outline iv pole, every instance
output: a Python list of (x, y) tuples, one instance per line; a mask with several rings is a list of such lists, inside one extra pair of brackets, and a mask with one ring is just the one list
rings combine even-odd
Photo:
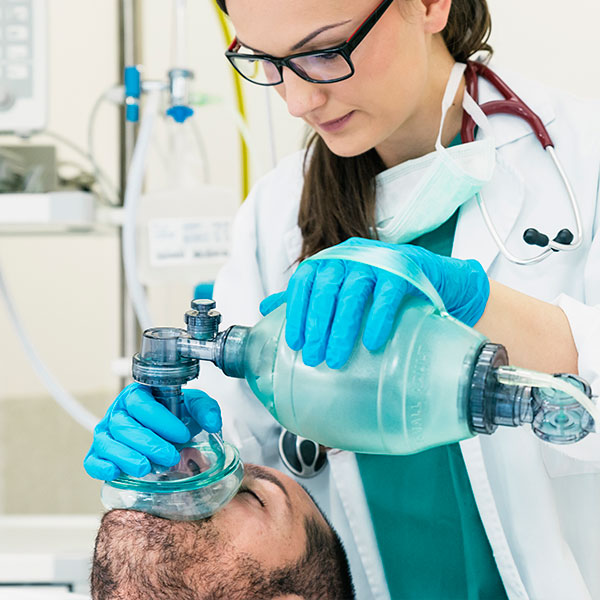
[[(141, 49), (142, 45), (141, 34), (141, 2), (137, 0), (119, 0), (119, 65), (120, 83), (124, 85), (124, 74), (126, 66), (142, 64)], [(119, 259), (119, 303), (121, 308), (120, 321), (120, 356), (132, 356), (137, 350), (141, 332), (126, 287), (123, 261)], [(119, 112), (120, 145), (119, 150), (119, 176), (121, 195), (119, 199), (121, 207), (124, 203), (124, 196), (130, 163), (134, 150), (138, 132), (138, 123), (126, 122), (125, 115), (125, 105)], [(122, 240), (120, 237), (120, 258), (124, 252)], [(123, 378), (120, 383), (121, 388), (129, 382)]]

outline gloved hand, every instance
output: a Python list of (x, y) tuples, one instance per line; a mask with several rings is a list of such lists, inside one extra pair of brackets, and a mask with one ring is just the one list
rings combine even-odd
[[(171, 443), (184, 443), (199, 431), (190, 432), (184, 423), (176, 417), (166, 408), (154, 399), (148, 387), (134, 382), (123, 389), (109, 408), (105, 416), (95, 428), (93, 443), (84, 460), (84, 467), (88, 474), (94, 478), (109, 481), (118, 477), (121, 471), (135, 477), (142, 477), (150, 472), (150, 461), (168, 467), (173, 466), (180, 461), (179, 453)], [(184, 403), (190, 415), (202, 429), (212, 433), (218, 432), (222, 427), (221, 413), (217, 402), (202, 391), (196, 390), (184, 390)]]
[[(329, 368), (341, 368), (349, 358), (358, 335), (367, 302), (372, 295), (373, 299), (363, 336), (364, 346), (371, 351), (379, 349), (389, 338), (397, 310), (406, 292), (421, 295), (413, 286), (396, 275), (355, 262), (326, 259), (302, 263), (291, 278), (286, 291), (266, 297), (259, 307), (264, 316), (286, 301), (286, 343), (295, 351), (302, 350), (304, 364), (315, 367), (325, 360)], [(474, 325), (483, 314), (490, 292), (489, 280), (482, 266), (476, 260), (462, 260), (441, 256), (419, 247), (406, 244), (398, 245), (360, 238), (351, 238), (338, 246), (379, 246), (391, 248), (413, 260), (438, 292), (450, 314), (470, 326)]]

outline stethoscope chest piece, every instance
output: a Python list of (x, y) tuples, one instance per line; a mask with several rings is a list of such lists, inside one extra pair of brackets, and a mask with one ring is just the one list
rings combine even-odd
[(281, 459), (289, 471), (298, 477), (305, 478), (310, 478), (315, 476), (321, 472), (327, 465), (327, 456), (326, 452), (318, 443), (283, 429), (279, 438), (279, 451)]

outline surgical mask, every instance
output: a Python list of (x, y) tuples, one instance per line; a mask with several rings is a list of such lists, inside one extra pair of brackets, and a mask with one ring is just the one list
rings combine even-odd
[(452, 69), (442, 102), (442, 116), (434, 152), (420, 158), (408, 161), (388, 170), (377, 177), (377, 209), (376, 220), (379, 239), (391, 243), (405, 243), (435, 229), (449, 219), (460, 206), (473, 197), (492, 177), (495, 165), (495, 144), (490, 124), (485, 114), (465, 90), (463, 108), (473, 119), (483, 134), (482, 139), (446, 149), (442, 144), (442, 133), (446, 117), (458, 90), (466, 65), (457, 62)]

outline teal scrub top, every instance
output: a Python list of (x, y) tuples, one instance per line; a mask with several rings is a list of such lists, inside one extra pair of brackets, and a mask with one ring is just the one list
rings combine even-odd
[[(507, 596), (479, 515), (459, 445), (455, 443), (408, 456), (384, 456), (357, 454), (357, 461), (390, 593), (392, 600), (504, 600)], [(436, 230), (411, 242), (442, 255), (451, 255), (458, 212)]]

